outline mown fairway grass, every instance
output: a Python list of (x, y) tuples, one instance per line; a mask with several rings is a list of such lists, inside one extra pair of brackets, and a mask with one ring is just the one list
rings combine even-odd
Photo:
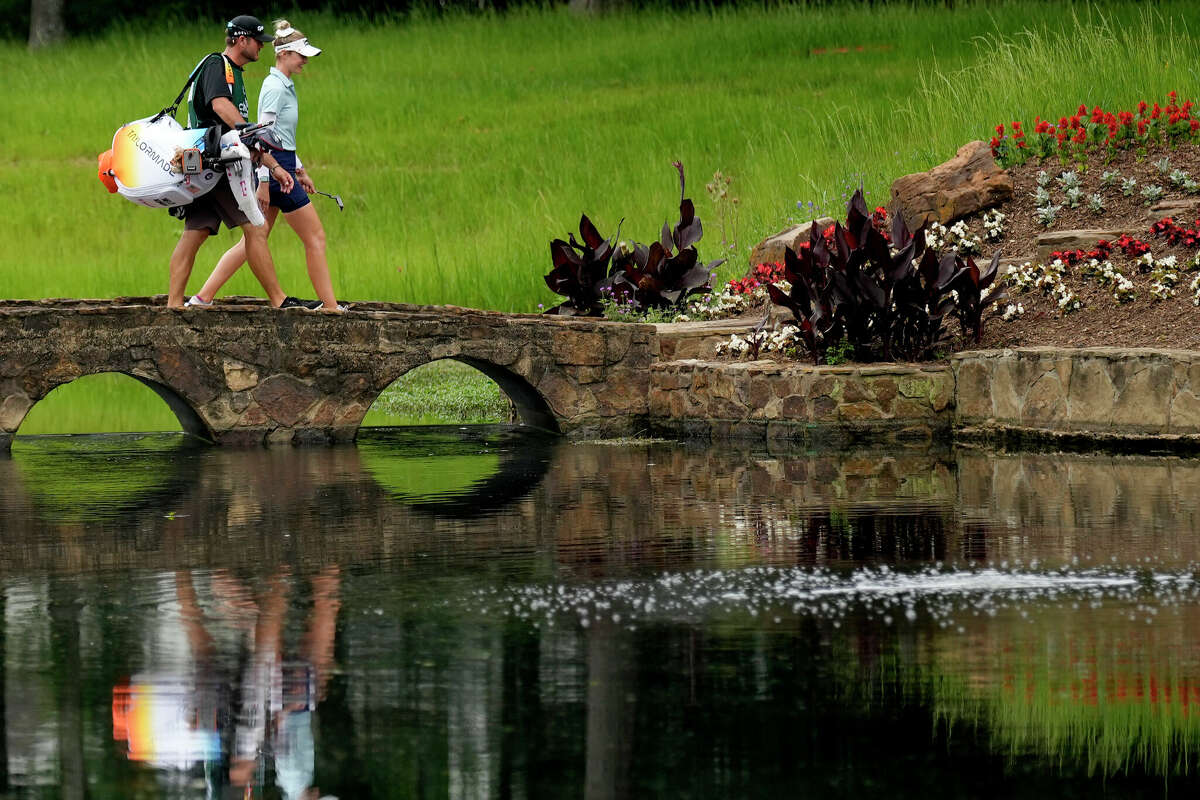
[[(303, 108), (299, 148), (319, 187), (344, 195), (344, 214), (319, 196), (338, 296), (528, 311), (556, 301), (544, 286), (549, 238), (565, 235), (586, 211), (608, 236), (623, 218), (622, 236), (648, 240), (676, 213), (678, 196), (671, 160), (681, 159), (707, 233), (699, 248), (704, 259), (730, 256), (721, 280), (743, 271), (749, 246), (793, 219), (841, 209), (843, 194), (860, 183), (881, 203), (893, 178), (937, 164), (1002, 120), (1067, 113), (1080, 103), (1125, 107), (1175, 90), (1196, 98), (1195, 39), (1182, 21), (1191, 4), (1163, 2), (1150, 12), (1131, 2), (1094, 6), (1017, 2), (969, 5), (953, 10), (896, 6), (816, 10), (795, 7), (676, 15), (657, 11), (581, 20), (562, 10), (376, 24), (312, 14), (293, 18), (325, 50), (297, 81)], [(108, 296), (164, 292), (167, 257), (181, 230), (178, 221), (107, 194), (95, 179), (95, 158), (124, 121), (151, 114), (169, 102), (200, 55), (221, 46), (219, 24), (188, 23), (147, 31), (143, 25), (34, 55), (17, 42), (0, 46), (9, 112), (0, 130), (0, 207), (9, 232), (0, 259), (0, 297)], [(284, 288), (311, 296), (298, 240), (289, 230), (279, 230), (272, 244)], [(734, 177), (731, 195), (738, 197), (736, 242), (703, 188), (716, 169)], [(204, 247), (189, 288), (196, 290), (232, 234), (223, 233)], [(247, 273), (227, 286), (228, 293), (262, 293)], [(265, 59), (246, 70), (252, 98), (268, 66)]]

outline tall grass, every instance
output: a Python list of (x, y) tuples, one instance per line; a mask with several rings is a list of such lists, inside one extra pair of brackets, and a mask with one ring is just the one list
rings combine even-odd
[[(586, 211), (605, 233), (650, 240), (676, 212), (678, 194), (671, 160), (682, 160), (706, 231), (701, 257), (729, 256), (721, 280), (743, 271), (750, 246), (790, 222), (820, 212), (839, 213), (844, 195), (860, 184), (881, 204), (894, 177), (938, 164), (969, 139), (986, 138), (997, 121), (1061, 113), (1082, 103), (1127, 106), (1173, 88), (1194, 98), (1197, 81), (1187, 57), (1197, 45), (1183, 18), (1192, 5), (1165, 1), (1150, 12), (1131, 2), (1086, 6), (1024, 0), (948, 9), (920, 6), (745, 9), (687, 13), (633, 12), (586, 20), (557, 9), (374, 24), (318, 14), (293, 18), (325, 50), (297, 80), (302, 106), (300, 151), (319, 187), (344, 195), (345, 213), (318, 196), (339, 296), (527, 311), (555, 300), (544, 285), (550, 238), (564, 235)], [(29, 53), (17, 43), (0, 44), (0, 71), (9, 76), (6, 124), (0, 126), (0, 211), (8, 232), (0, 258), (0, 297), (110, 296), (164, 292), (167, 257), (182, 227), (175, 219), (107, 195), (95, 178), (95, 159), (120, 123), (155, 112), (172, 98), (199, 55), (221, 46), (219, 26), (182, 23), (160, 29), (124, 28), (48, 52)], [(284, 289), (311, 296), (298, 239), (283, 228), (271, 238)], [(716, 169), (733, 176), (739, 239), (726, 243), (704, 185)], [(223, 232), (203, 248), (189, 287), (195, 290), (234, 235)], [(262, 293), (247, 273), (226, 287), (230, 293)], [(246, 69), (252, 98), (268, 66), (260, 62)]]
[(1131, 17), (1120, 9), (1083, 6), (1064, 14), (1064, 24), (1026, 29), (1010, 35), (995, 30), (973, 40), (976, 56), (969, 65), (956, 70), (923, 65), (920, 72), (921, 91), (905, 111), (914, 119), (936, 119), (950, 107), (957, 112), (946, 121), (950, 134), (962, 140), (988, 133), (986, 122), (1030, 121), (1037, 115), (1054, 119), (1072, 114), (1080, 103), (1133, 110), (1139, 100), (1166, 102), (1167, 93), (1176, 89), (1182, 98), (1197, 99), (1200, 77), (1195, 64), (1196, 39), (1188, 27), (1186, 17), (1172, 12), (1171, 6), (1145, 8)]

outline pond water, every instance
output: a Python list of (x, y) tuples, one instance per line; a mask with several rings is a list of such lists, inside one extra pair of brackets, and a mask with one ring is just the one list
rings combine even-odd
[(347, 448), (229, 450), (190, 446), (181, 436), (24, 437), (0, 464), (0, 797), (475, 798), (1096, 797), (1195, 795), (1200, 740), (1200, 461), (1130, 456), (996, 453), (970, 449), (818, 453), (648, 444), (574, 444), (490, 427), (380, 431)]

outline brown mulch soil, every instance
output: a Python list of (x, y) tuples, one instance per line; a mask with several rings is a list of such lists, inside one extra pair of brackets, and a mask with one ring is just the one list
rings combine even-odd
[[(1025, 315), (1007, 322), (996, 316), (987, 321), (982, 342), (956, 341), (955, 349), (1037, 346), (1063, 346), (1164, 347), (1200, 350), (1200, 307), (1194, 305), (1189, 285), (1194, 274), (1185, 272), (1185, 263), (1196, 254), (1195, 248), (1169, 246), (1165, 238), (1152, 236), (1149, 226), (1169, 213), (1148, 207), (1140, 194), (1141, 188), (1154, 183), (1166, 189), (1162, 202), (1193, 200), (1200, 208), (1200, 197), (1187, 195), (1173, 187), (1154, 165), (1165, 155), (1173, 166), (1200, 182), (1200, 146), (1187, 144), (1174, 149), (1151, 152), (1142, 158), (1131, 152), (1123, 153), (1108, 164), (1092, 161), (1084, 171), (1077, 165), (1065, 166), (1052, 159), (1040, 165), (1034, 161), (1009, 169), (1015, 184), (1014, 198), (998, 208), (1006, 215), (1004, 236), (997, 244), (983, 242), (983, 255), (975, 258), (984, 265), (999, 246), (1002, 262), (1036, 261), (1038, 235), (1050, 231), (1101, 229), (1123, 232), (1148, 244), (1155, 259), (1175, 255), (1181, 275), (1174, 298), (1156, 301), (1150, 293), (1151, 277), (1138, 271), (1135, 260), (1115, 247), (1109, 260), (1135, 286), (1136, 300), (1120, 304), (1112, 297), (1111, 290), (1082, 275), (1078, 265), (1068, 271), (1065, 282), (1083, 304), (1083, 309), (1064, 315), (1058, 312), (1055, 300), (1034, 290), (1020, 294), (1009, 288), (1010, 302), (1021, 302)], [(1038, 171), (1043, 170), (1056, 178), (1064, 169), (1073, 169), (1080, 177), (1085, 197), (1097, 191), (1104, 198), (1105, 210), (1096, 215), (1083, 204), (1074, 209), (1066, 207), (1063, 191), (1055, 180), (1049, 185), (1054, 204), (1064, 206), (1050, 229), (1038, 223), (1034, 195)], [(1120, 186), (1100, 187), (1101, 175), (1108, 169), (1138, 180), (1132, 197), (1123, 197)], [(1176, 224), (1197, 228), (1195, 211), (1186, 217), (1174, 216)], [(973, 233), (982, 235), (982, 214), (967, 219)]]

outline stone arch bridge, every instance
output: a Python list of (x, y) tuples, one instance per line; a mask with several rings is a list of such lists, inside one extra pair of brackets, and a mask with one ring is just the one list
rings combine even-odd
[(388, 385), (411, 369), (445, 357), (468, 363), (493, 379), (510, 398), (523, 424), (564, 434), (609, 436), (631, 433), (646, 416), (650, 366), (657, 352), (654, 326), (488, 312), (456, 308), (360, 302), (344, 315), (333, 316), (296, 309), (276, 310), (252, 299), (236, 299), (213, 309), (180, 311), (167, 309), (160, 298), (119, 298), (112, 301), (0, 301), (0, 452), (6, 450), (30, 408), (58, 386), (85, 375), (113, 372), (132, 376), (157, 392), (177, 415), (185, 432), (222, 444), (351, 442), (371, 404)]

